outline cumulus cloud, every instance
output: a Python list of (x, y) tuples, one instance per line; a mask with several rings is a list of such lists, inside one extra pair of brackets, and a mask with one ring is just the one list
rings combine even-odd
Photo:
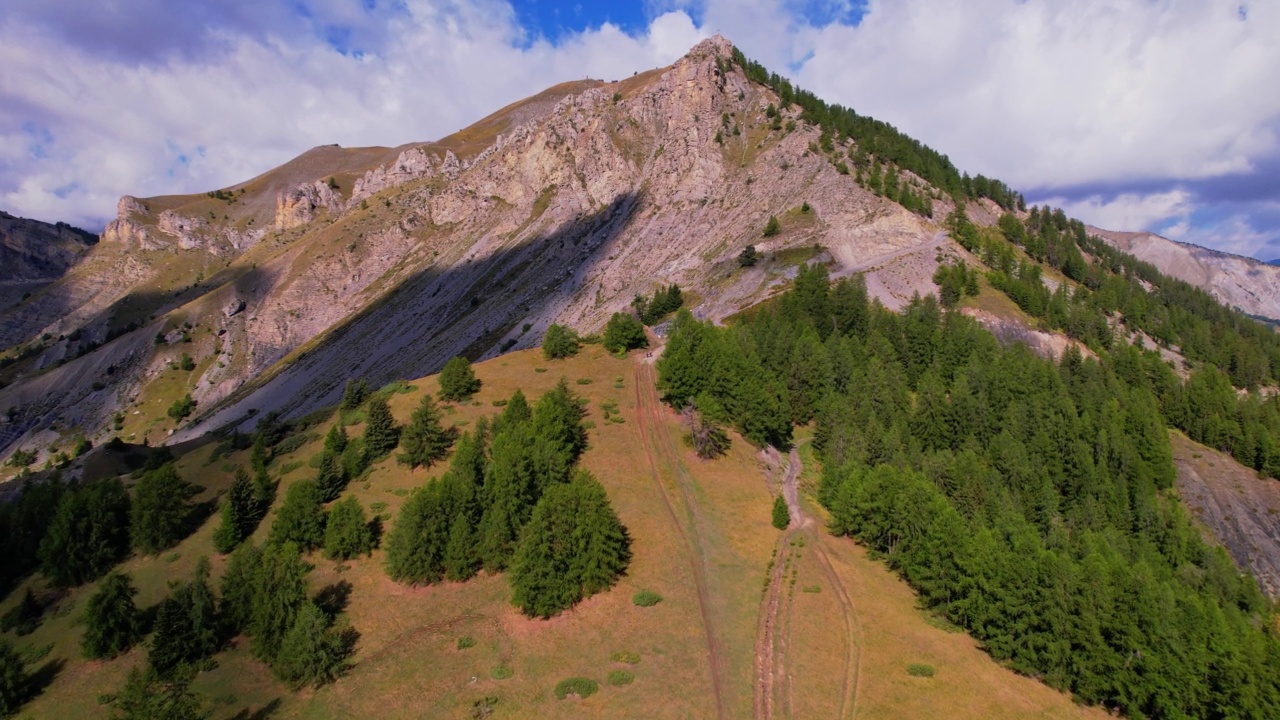
[(1146, 228), (1176, 220), (1166, 232), (1169, 238), (1184, 232), (1194, 209), (1190, 193), (1185, 190), (1178, 189), (1171, 191), (1146, 195), (1127, 193), (1109, 198), (1097, 195), (1077, 200), (1061, 198), (1049, 198), (1041, 204), (1061, 208), (1069, 215), (1101, 228)]
[[(86, 6), (76, 0), (11, 0), (0, 15), (0, 207), (32, 216), (98, 225), (111, 215), (117, 196), (201, 191), (247, 179), (317, 144), (391, 145), (443, 137), (503, 105), (561, 81), (589, 76), (612, 79), (671, 62), (703, 37), (721, 31), (752, 57), (828, 99), (885, 120), (947, 153), (964, 170), (1000, 178), (1031, 195), (1055, 198), (1088, 221), (1124, 229), (1156, 228), (1242, 247), (1244, 234), (1207, 234), (1203, 207), (1245, 197), (1252, 203), (1280, 201), (1280, 190), (1264, 179), (1280, 173), (1280, 95), (1269, 90), (1280, 73), (1280, 2), (1098, 0), (641, 0), (652, 19), (633, 35), (608, 24), (548, 39), (521, 25), (505, 0), (309, 0), (226, 0), (205, 4), (154, 0)], [(1242, 205), (1232, 211), (1253, 229), (1262, 221)]]

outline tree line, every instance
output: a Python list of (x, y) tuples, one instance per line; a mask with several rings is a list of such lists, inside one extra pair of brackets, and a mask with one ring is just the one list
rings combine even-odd
[(1241, 574), (1222, 549), (1207, 545), (1175, 499), (1167, 495), (1175, 474), (1160, 399), (1132, 365), (1135, 355), (1103, 352), (1096, 360), (1070, 350), (1059, 363), (1036, 357), (1022, 345), (1003, 347), (973, 320), (940, 307), (932, 297), (914, 299), (900, 316), (869, 300), (860, 278), (829, 282), (824, 269), (803, 267), (791, 292), (728, 327), (719, 328), (680, 313), (658, 366), (660, 390), (678, 408), (688, 401), (736, 426), (751, 443), (787, 445), (793, 423), (816, 422), (814, 443), (824, 469), (818, 499), (831, 510), (831, 532), (857, 537), (906, 578), (929, 608), (968, 630), (996, 659), (1080, 698), (1137, 717), (1274, 717), (1280, 714), (1280, 648), (1271, 607), (1250, 577)]

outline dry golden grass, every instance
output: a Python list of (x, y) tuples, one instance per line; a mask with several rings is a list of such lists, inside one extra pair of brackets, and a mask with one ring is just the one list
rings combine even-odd
[[(446, 421), (465, 428), (500, 409), (492, 404), (521, 387), (532, 402), (562, 377), (589, 402), (590, 444), (582, 464), (600, 479), (633, 539), (632, 566), (616, 587), (549, 621), (526, 620), (511, 605), (505, 576), (414, 588), (391, 582), (382, 570), (383, 553), (341, 564), (313, 555), (312, 592), (343, 581), (353, 587), (343, 619), (361, 633), (351, 671), (332, 686), (292, 693), (240, 644), (217, 655), (218, 668), (198, 676), (195, 686), (217, 719), (270, 706), (273, 718), (466, 718), (481, 697), (498, 697), (493, 717), (713, 717), (717, 714), (705, 625), (718, 637), (726, 717), (752, 715), (756, 629), (766, 568), (779, 534), (768, 523), (772, 498), (755, 451), (737, 437), (727, 458), (702, 462), (683, 445), (676, 415), (663, 407), (641, 432), (635, 359), (612, 358), (597, 346), (586, 346), (577, 358), (548, 362), (536, 351), (517, 352), (475, 366), (484, 386), (471, 403), (446, 406)], [(858, 715), (870, 717), (1071, 717), (1096, 713), (1075, 708), (1067, 697), (994, 664), (967, 636), (936, 629), (915, 609), (912, 591), (852, 542), (828, 536), (817, 526), (800, 532), (795, 589), (786, 588), (790, 610), (784, 618), (787, 702), (777, 706), (780, 717), (831, 717), (840, 702), (851, 635), (857, 641)], [(22, 717), (95, 717), (107, 714), (98, 697), (119, 690), (130, 668), (146, 658), (141, 648), (111, 662), (87, 662), (79, 657), (80, 616), (92, 585), (70, 592), (59, 612), (17, 645), (53, 646), (47, 659), (66, 663), (50, 687), (23, 710)], [(159, 557), (132, 557), (122, 568), (134, 576), (143, 608), (161, 601), (171, 580), (189, 578), (200, 555), (210, 554), (215, 515), (190, 537)], [(390, 526), (409, 491), (444, 471), (442, 467), (411, 471), (388, 459), (347, 489), (367, 507), (384, 502)], [(226, 491), (234, 465), (248, 463), (247, 453), (210, 461), (215, 446), (205, 443), (182, 456), (180, 472), (206, 488), (199, 501)], [(310, 430), (317, 438), (271, 465), (274, 473), (296, 464), (281, 480), (279, 496), (296, 480), (312, 475), (306, 459), (319, 450), (328, 422)], [(601, 691), (584, 701), (555, 699), (554, 684), (573, 675), (599, 681)], [(817, 560), (820, 546), (853, 603), (860, 632), (847, 632), (831, 576)], [(423, 393), (437, 391), (436, 378), (425, 378), (389, 401), (396, 418), (406, 420)], [(650, 608), (635, 607), (631, 597), (640, 590), (656, 590), (664, 600)], [(634, 672), (635, 683), (617, 688), (604, 682), (614, 668)], [(905, 666), (916, 661), (936, 666), (935, 678), (910, 677)], [(605, 422), (599, 405), (616, 401), (623, 423)], [(611, 660), (620, 651), (641, 656), (634, 666)], [(707, 595), (700, 604), (695, 577), (700, 563)], [(507, 680), (492, 677), (497, 666), (513, 671)], [(457, 648), (463, 635), (477, 641), (471, 648)], [(261, 543), (271, 517), (254, 536)], [(225, 560), (214, 556), (215, 579)], [(15, 603), (22, 587), (0, 609)]]

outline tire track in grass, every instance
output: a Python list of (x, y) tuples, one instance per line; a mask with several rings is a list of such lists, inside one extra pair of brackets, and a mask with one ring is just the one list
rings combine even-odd
[[(685, 547), (692, 571), (705, 635), (712, 686), (716, 701), (717, 717), (723, 720), (729, 717), (723, 685), (726, 672), (724, 653), (710, 617), (706, 575), (706, 560), (698, 537), (695, 514), (691, 507), (685, 486), (688, 481), (670, 447), (671, 443), (661, 419), (661, 408), (656, 389), (653, 366), (642, 362), (637, 367), (635, 373), (638, 424), (641, 441), (654, 480), (658, 486), (670, 519)], [(687, 520), (683, 521), (662, 478), (657, 457), (659, 452), (675, 479), (680, 505)]]

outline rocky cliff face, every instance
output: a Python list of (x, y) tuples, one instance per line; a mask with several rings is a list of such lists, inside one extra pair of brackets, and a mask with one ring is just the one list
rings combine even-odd
[[(98, 285), (86, 274), (50, 288), (46, 298), (0, 316), (9, 346), (53, 335), (0, 393), (0, 407), (18, 408), (11, 438), (50, 425), (103, 429), (113, 412), (123, 412), (125, 439), (162, 441), (172, 427), (162, 413), (178, 386), (199, 401), (199, 421), (171, 437), (182, 438), (274, 409), (292, 415), (336, 400), (346, 378), (364, 377), (375, 383), (432, 372), (455, 353), (479, 357), (538, 344), (542, 329), (557, 321), (590, 333), (660, 283), (679, 282), (701, 316), (720, 319), (762, 300), (786, 283), (803, 260), (826, 262), (834, 275), (863, 271), (874, 293), (890, 307), (900, 307), (916, 292), (929, 292), (938, 262), (964, 255), (933, 222), (863, 190), (818, 147), (820, 131), (786, 108), (776, 123), (767, 111), (780, 103), (771, 91), (750, 82), (732, 62), (729, 42), (719, 37), (700, 44), (673, 66), (610, 84), (588, 81), (562, 85), (509, 107), (448, 139), (396, 148), (320, 148), (242, 185), (199, 196), (121, 200), (120, 213), (92, 258)], [(750, 243), (766, 257), (754, 268), (740, 268), (735, 257)], [(57, 338), (87, 326), (98, 348)], [(182, 352), (194, 358), (196, 370), (176, 374), (171, 365)], [(774, 215), (782, 230), (768, 239), (760, 232)], [(21, 375), (35, 365), (46, 368), (39, 376)], [(937, 218), (951, 208), (935, 203)]]
[(1185, 243), (1176, 242), (1151, 233), (1117, 232), (1090, 228), (1094, 234), (1121, 250), (1155, 266), (1163, 273), (1204, 289), (1222, 303), (1249, 314), (1280, 321), (1280, 267), (1249, 258)]

